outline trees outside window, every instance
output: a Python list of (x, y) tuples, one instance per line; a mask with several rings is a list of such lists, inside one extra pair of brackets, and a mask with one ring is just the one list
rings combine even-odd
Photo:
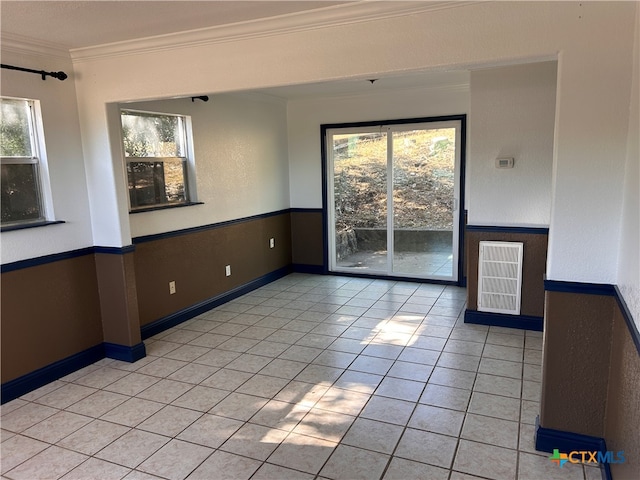
[(174, 115), (122, 110), (121, 114), (123, 142), (127, 170), (130, 207), (131, 211), (189, 203), (189, 196), (187, 166), (187, 152), (186, 117)]
[(41, 177), (41, 156), (40, 147), (42, 143), (41, 134), (36, 127), (34, 101), (30, 100), (9, 98), (2, 97), (0, 101), (0, 145), (1, 167), (1, 223), (3, 227), (43, 221), (45, 220), (45, 211), (42, 198)]

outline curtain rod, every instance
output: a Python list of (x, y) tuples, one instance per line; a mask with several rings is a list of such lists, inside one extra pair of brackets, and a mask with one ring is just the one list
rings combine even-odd
[(42, 78), (42, 80), (46, 80), (46, 76), (50, 76), (56, 78), (60, 80), (64, 80), (68, 77), (66, 73), (62, 71), (56, 72), (47, 72), (43, 70), (37, 70), (9, 65), (4, 64), (0, 64), (1, 68), (39, 74)]

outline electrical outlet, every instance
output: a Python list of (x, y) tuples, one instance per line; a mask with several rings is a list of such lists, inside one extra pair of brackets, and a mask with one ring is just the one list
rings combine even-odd
[(231, 276), (231, 267), (230, 265), (226, 265), (225, 268), (225, 272), (226, 276)]
[(275, 246), (275, 240), (274, 238), (270, 238), (269, 243), (270, 248), (274, 248)]
[(176, 293), (176, 283), (175, 281), (171, 281), (170, 283), (169, 281), (169, 292), (171, 295)]

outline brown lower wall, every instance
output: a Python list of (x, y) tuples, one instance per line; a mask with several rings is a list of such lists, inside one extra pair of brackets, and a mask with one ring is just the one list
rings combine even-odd
[(95, 253), (96, 272), (101, 303), (101, 311), (104, 342), (125, 346), (135, 346), (141, 342), (141, 336), (138, 310), (136, 283), (136, 275), (134, 267), (134, 252), (123, 254), (105, 254)]
[[(88, 253), (84, 255), (2, 273), (1, 309), (2, 323), (1, 348), (1, 383), (8, 382), (105, 342), (133, 347), (140, 342), (140, 327), (246, 284), (263, 276), (291, 265), (292, 236), (290, 213), (244, 220), (232, 224), (140, 243), (133, 252), (124, 254)], [(169, 295), (169, 281), (176, 281), (176, 294)], [(232, 275), (225, 277), (225, 265), (231, 265)], [(275, 238), (275, 248), (269, 248), (269, 238)]]
[(640, 355), (632, 339), (627, 325), (620, 309), (615, 307), (613, 317), (611, 358), (609, 369), (609, 378), (605, 424), (605, 437), (608, 450), (625, 452), (625, 463), (611, 464), (612, 476), (614, 480), (633, 479), (638, 479), (640, 470)]
[[(272, 216), (253, 219), (231, 224), (135, 244), (135, 273), (140, 325), (143, 326), (224, 293), (291, 264), (291, 220), (288, 212)], [(176, 282), (176, 294), (169, 295), (169, 284), (172, 280)], [(231, 276), (225, 277), (225, 265), (231, 265)], [(269, 238), (275, 238), (275, 248), (269, 248)]]
[(325, 265), (323, 241), (324, 237), (323, 226), (323, 217), (321, 211), (293, 211), (291, 215), (292, 260), (293, 265), (300, 265), (321, 266)]
[(546, 291), (544, 330), (543, 373), (540, 423), (542, 427), (598, 437), (604, 437), (604, 426), (609, 359), (611, 352), (611, 324), (615, 300), (612, 296)]
[[(246, 284), (263, 276), (291, 265), (292, 233), (290, 213), (254, 218), (227, 225), (140, 243), (133, 253), (119, 254), (88, 253), (75, 257), (2, 273), (1, 312), (2, 317), (1, 356), (1, 383), (8, 382), (105, 342), (133, 347), (140, 342), (140, 327)], [(176, 281), (177, 294), (169, 295), (169, 281)], [(232, 275), (225, 277), (225, 265), (231, 265)], [(275, 238), (275, 248), (269, 248), (269, 238)]]
[(546, 291), (542, 389), (541, 398), (540, 425), (545, 428), (604, 438), (608, 451), (624, 452), (625, 462), (610, 464), (613, 480), (637, 479), (640, 468), (640, 353), (634, 342), (632, 330), (626, 323), (624, 314), (615, 296), (568, 292)]
[(465, 235), (465, 248), (467, 283), (467, 309), (472, 310), (477, 310), (478, 275), (479, 241), (496, 241), (523, 242), (523, 261), (522, 284), (521, 315), (542, 317), (544, 313), (545, 294), (544, 289), (544, 276), (546, 268), (548, 235), (535, 233), (484, 232), (471, 230), (466, 230)]
[(7, 382), (97, 345), (103, 342), (100, 306), (96, 276), (96, 269), (93, 253), (82, 256), (2, 273), (1, 310), (2, 325), (1, 346), (1, 383)]

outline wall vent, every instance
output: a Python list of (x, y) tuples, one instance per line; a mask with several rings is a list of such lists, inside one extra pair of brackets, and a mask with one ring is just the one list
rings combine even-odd
[(523, 242), (501, 242), (481, 241), (479, 245), (478, 286), (478, 311), (516, 315), (520, 315), (522, 272)]

